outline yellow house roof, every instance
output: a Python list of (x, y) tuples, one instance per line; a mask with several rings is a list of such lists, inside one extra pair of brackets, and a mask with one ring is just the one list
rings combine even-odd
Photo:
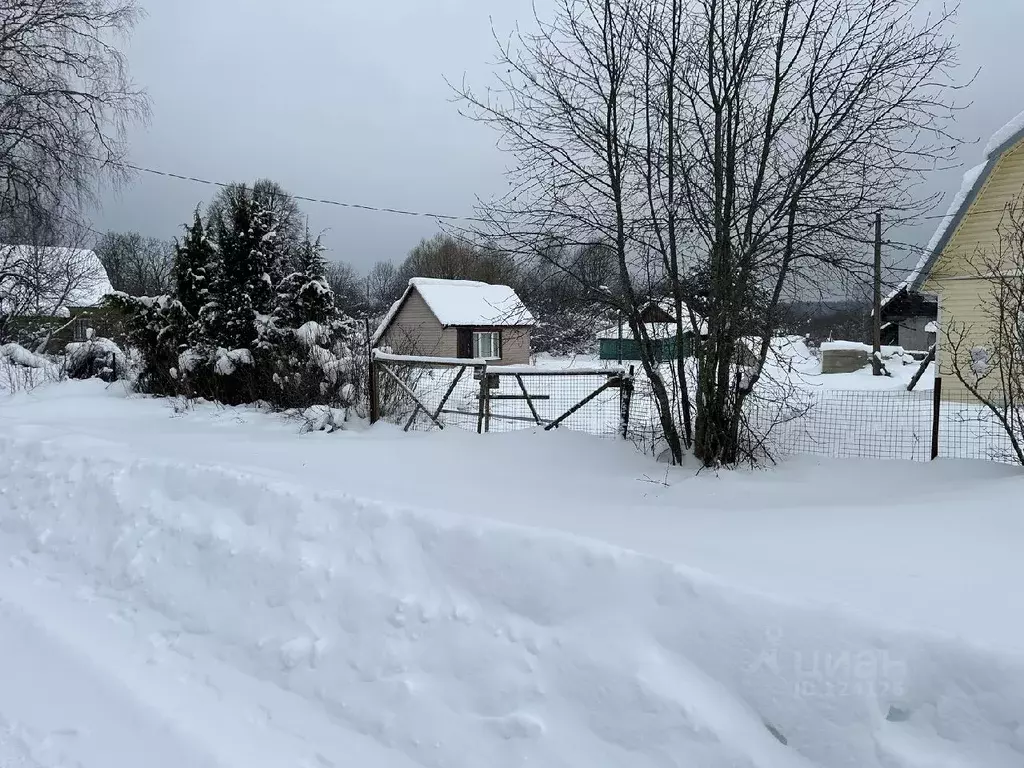
[(987, 181), (1003, 156), (1024, 141), (1024, 111), (993, 136), (986, 148), (985, 162), (971, 169), (965, 174), (961, 188), (918, 263), (904, 284), (914, 290), (920, 290), (940, 257), (980, 194)]

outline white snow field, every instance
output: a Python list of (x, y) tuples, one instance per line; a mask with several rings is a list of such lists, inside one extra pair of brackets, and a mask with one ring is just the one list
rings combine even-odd
[(89, 381), (55, 384), (0, 399), (0, 766), (111, 768), (179, 766), (278, 767), (504, 766), (1018, 768), (1024, 763), (1024, 620), (1019, 609), (1024, 576), (1024, 477), (1018, 469), (993, 463), (797, 460), (769, 470), (711, 474), (656, 465), (623, 442), (570, 433), (403, 433), (384, 424), (366, 431), (300, 434), (297, 423), (249, 410), (201, 406), (176, 413), (167, 402), (127, 396), (122, 386)]

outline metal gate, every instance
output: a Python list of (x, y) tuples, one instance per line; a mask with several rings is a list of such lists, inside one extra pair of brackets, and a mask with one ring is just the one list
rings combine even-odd
[(394, 355), (373, 350), (370, 380), (371, 421), (385, 420), (402, 425), (404, 430), (456, 427), (484, 433), (529, 428), (546, 430), (566, 428), (604, 436), (625, 435), (628, 428), (633, 389), (633, 373), (620, 367), (600, 368), (550, 368), (534, 366), (489, 366), (484, 360)]

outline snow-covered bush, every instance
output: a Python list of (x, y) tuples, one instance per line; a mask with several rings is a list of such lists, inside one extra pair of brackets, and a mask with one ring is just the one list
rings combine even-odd
[(0, 394), (11, 394), (24, 391), (30, 391), (47, 382), (59, 381), (63, 375), (61, 368), (48, 357), (36, 354), (17, 344), (10, 343), (0, 345)]
[(212, 204), (205, 219), (198, 212), (175, 251), (175, 294), (156, 298), (134, 298), (119, 294), (110, 300), (128, 314), (131, 338), (146, 358), (138, 388), (149, 393), (204, 398), (232, 404), (266, 402), (277, 408), (305, 408), (316, 404), (349, 407), (358, 393), (352, 379), (354, 371), (351, 341), (353, 322), (339, 310), (324, 275), (326, 268), (320, 244), (296, 228), (297, 207), (277, 186), (266, 181), (253, 186), (231, 186)]
[(128, 369), (126, 355), (112, 340), (103, 338), (91, 338), (86, 341), (70, 343), (66, 346), (64, 367), (68, 377), (74, 379), (98, 378), (110, 382), (123, 378)]
[(51, 364), (48, 359), (29, 350), (15, 343), (0, 345), (0, 360), (19, 366), (36, 369), (41, 369), (45, 368)]

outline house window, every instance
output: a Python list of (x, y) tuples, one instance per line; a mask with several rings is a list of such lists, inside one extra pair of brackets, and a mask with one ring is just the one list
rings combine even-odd
[(481, 332), (475, 331), (473, 334), (473, 358), (493, 360), (501, 358), (501, 344), (500, 331), (487, 331)]
[(83, 342), (87, 340), (89, 323), (88, 325), (88, 318), (82, 317), (78, 317), (74, 319), (73, 326), (73, 342)]

